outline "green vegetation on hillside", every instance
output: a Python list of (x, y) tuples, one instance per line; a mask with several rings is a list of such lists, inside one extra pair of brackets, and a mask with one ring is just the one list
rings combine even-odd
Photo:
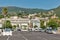
[[(37, 9), (25, 8), (17, 7), (13, 6), (9, 6), (8, 8), (7, 6), (8, 11), (8, 15), (12, 16), (16, 15), (21, 16), (20, 14), (26, 15), (31, 14), (38, 13), (36, 14), (40, 13), (43, 17), (50, 16), (52, 16), (50, 15), (52, 14), (54, 13), (54, 14), (58, 14), (56, 15), (60, 17), (60, 6), (56, 8), (51, 9), (49, 10), (41, 9), (35, 8)], [(3, 13), (1, 12), (3, 7), (0, 7), (0, 14)], [(51, 14), (50, 13), (49, 15), (49, 11), (51, 13)], [(52, 11), (53, 9), (53, 13), (52, 13)]]

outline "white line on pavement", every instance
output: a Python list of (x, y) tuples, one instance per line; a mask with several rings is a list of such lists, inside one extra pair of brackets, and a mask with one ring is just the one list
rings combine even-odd
[(26, 37), (21, 34), (22, 38), (25, 38), (23, 39), (28, 40)]
[(48, 39), (40, 36), (40, 38), (44, 40), (48, 40)]
[(8, 40), (9, 40), (9, 35), (7, 39)]
[(22, 36), (25, 40), (28, 40), (26, 37)]
[[(28, 40), (26, 37), (21, 34), (20, 33), (20, 37), (21, 35), (24, 40)], [(15, 36), (19, 36), (17, 35), (12, 35)]]

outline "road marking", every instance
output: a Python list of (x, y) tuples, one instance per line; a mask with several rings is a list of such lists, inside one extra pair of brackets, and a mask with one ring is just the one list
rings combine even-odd
[(23, 34), (19, 32), (19, 35), (11, 35), (14, 36), (19, 36), (20, 35), (24, 40), (28, 40)]
[(9, 40), (9, 35), (7, 39), (8, 40)]
[(40, 36), (40, 38), (44, 40), (48, 40), (48, 39)]
[(23, 39), (28, 40), (26, 37), (21, 34), (22, 38), (25, 38)]
[(28, 40), (26, 37), (22, 36), (25, 40)]

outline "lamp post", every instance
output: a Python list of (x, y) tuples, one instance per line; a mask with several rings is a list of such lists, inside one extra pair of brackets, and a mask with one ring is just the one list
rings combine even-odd
[(5, 29), (6, 27), (6, 18), (7, 12), (8, 12), (6, 7), (5, 6), (2, 10), (2, 14), (4, 15), (5, 21)]

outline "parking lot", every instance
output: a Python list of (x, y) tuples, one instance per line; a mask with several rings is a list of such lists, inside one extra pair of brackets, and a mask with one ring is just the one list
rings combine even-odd
[(13, 32), (13, 35), (11, 36), (0, 36), (0, 40), (60, 40), (60, 35), (58, 34), (49, 34), (42, 32)]

